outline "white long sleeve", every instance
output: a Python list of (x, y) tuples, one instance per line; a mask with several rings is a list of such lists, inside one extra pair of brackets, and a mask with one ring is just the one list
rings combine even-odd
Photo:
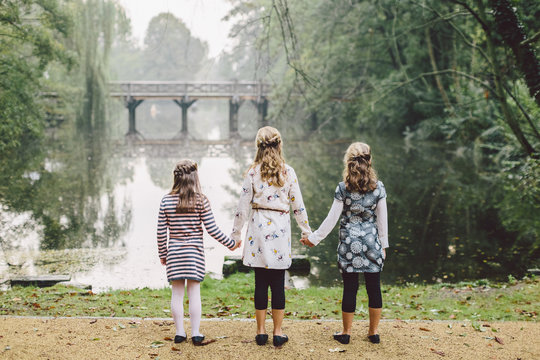
[(343, 210), (343, 201), (335, 199), (327, 216), (323, 222), (317, 230), (308, 236), (308, 240), (315, 245), (319, 244), (332, 230), (336, 224), (340, 217)]
[(377, 206), (375, 211), (377, 218), (377, 226), (379, 239), (381, 243), (383, 249), (389, 247), (388, 236), (388, 222), (387, 209), (386, 198), (383, 198), (378, 201)]

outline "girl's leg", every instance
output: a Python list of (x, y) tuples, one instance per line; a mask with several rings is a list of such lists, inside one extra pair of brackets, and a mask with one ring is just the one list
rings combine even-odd
[(256, 317), (257, 327), (257, 334), (266, 334), (265, 326), (266, 314), (268, 302), (268, 274), (265, 273), (267, 269), (259, 268), (254, 268), (255, 272), (255, 288), (254, 301)]
[(173, 280), (172, 283), (171, 310), (173, 318), (175, 323), (176, 331), (176, 335), (186, 336), (184, 328), (183, 319), (184, 315), (183, 300), (184, 296), (185, 280)]
[(200, 326), (202, 311), (201, 299), (200, 290), (200, 282), (195, 280), (187, 280), (187, 290), (189, 301), (189, 308), (191, 328), (191, 336), (203, 336), (200, 332)]
[(369, 306), (369, 316), (370, 322), (368, 336), (374, 335), (378, 333), (378, 326), (380, 321), (382, 310), (382, 298), (380, 284), (380, 272), (376, 273), (364, 273), (366, 288), (368, 296)]
[(271, 269), (273, 270), (268, 270), (270, 277), (270, 285), (272, 297), (272, 315), (274, 327), (273, 335), (282, 336), (282, 322), (284, 317), (285, 299), (284, 283), (285, 275), (285, 270)]
[(342, 334), (350, 335), (352, 327), (356, 305), (356, 298), (359, 285), (358, 284), (358, 273), (350, 273), (342, 272), (343, 283), (342, 312), (343, 329)]

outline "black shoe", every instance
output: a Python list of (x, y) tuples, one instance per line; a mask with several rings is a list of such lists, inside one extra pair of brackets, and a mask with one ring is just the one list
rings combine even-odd
[(334, 334), (333, 336), (334, 340), (335, 340), (341, 343), (342, 344), (349, 344), (350, 340), (350, 335), (348, 334)]
[(200, 335), (202, 336), (194, 336), (191, 338), (193, 345), (200, 346), (204, 339), (205, 339), (204, 335)]
[(273, 345), (277, 347), (280, 346), (281, 346), (289, 340), (287, 335), (280, 336), (278, 335), (274, 335), (273, 338)]
[(380, 338), (378, 334), (373, 335), (369, 336), (368, 337), (369, 341), (372, 343), (376, 344), (380, 343)]
[(184, 342), (186, 340), (186, 336), (176, 335), (174, 338), (174, 343), (176, 343), (176, 344)]
[(259, 345), (261, 346), (266, 344), (268, 340), (268, 335), (266, 334), (257, 334), (255, 338), (257, 345)]

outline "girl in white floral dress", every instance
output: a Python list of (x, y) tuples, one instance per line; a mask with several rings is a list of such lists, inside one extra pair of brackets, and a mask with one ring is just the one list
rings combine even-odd
[(327, 217), (323, 222), (318, 230), (314, 232), (307, 238), (303, 238), (301, 242), (310, 247), (316, 245), (330, 233), (337, 221), (341, 217), (339, 234), (338, 255), (338, 263), (344, 283), (342, 304), (343, 332), (334, 335), (334, 339), (344, 344), (349, 344), (352, 323), (356, 306), (359, 273), (363, 273), (368, 296), (370, 325), (367, 338), (373, 343), (379, 343), (378, 325), (380, 320), (382, 309), (382, 299), (380, 285), (380, 276), (386, 256), (386, 248), (388, 248), (386, 190), (382, 182), (378, 180), (375, 172), (371, 165), (371, 148), (365, 143), (355, 142), (349, 146), (344, 158), (343, 182), (339, 183), (334, 196), (334, 201)]
[(278, 347), (287, 341), (288, 337), (282, 334), (281, 326), (284, 315), (285, 302), (284, 285), (285, 270), (289, 268), (292, 262), (291, 251), (291, 230), (289, 209), (292, 207), (295, 218), (302, 232), (302, 237), (308, 236), (311, 232), (297, 178), (293, 168), (286, 164), (282, 155), (282, 143), (281, 136), (277, 129), (268, 126), (259, 129), (256, 138), (257, 152), (253, 163), (247, 172), (242, 187), (242, 191), (235, 219), (231, 238), (240, 243), (242, 227), (247, 222), (246, 240), (243, 251), (243, 264), (255, 269), (255, 294), (254, 299), (256, 311), (257, 329), (256, 341), (258, 345), (265, 345), (268, 339), (265, 329), (265, 321), (268, 302), (268, 286), (272, 289), (272, 316), (274, 325), (273, 344)]

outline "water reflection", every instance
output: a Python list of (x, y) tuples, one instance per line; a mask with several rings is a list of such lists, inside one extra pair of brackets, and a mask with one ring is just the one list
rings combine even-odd
[[(45, 271), (71, 273), (75, 281), (91, 284), (98, 291), (107, 288), (161, 287), (167, 284), (164, 270), (158, 261), (155, 234), (159, 201), (172, 185), (172, 169), (180, 158), (190, 157), (199, 163), (201, 184), (213, 207), (217, 222), (226, 233), (230, 231), (242, 177), (255, 153), (252, 142), (221, 141), (210, 144), (202, 140), (171, 144), (128, 144), (99, 141), (94, 137), (57, 142), (52, 140), (30, 155), (21, 154), (21, 159), (2, 160), (3, 169), (12, 175), (0, 177), (3, 203), (0, 213), (2, 255), (0, 259), (0, 272), (3, 278), (12, 273), (39, 273)], [(503, 231), (492, 209), (484, 209), (482, 199), (488, 195), (489, 187), (480, 175), (477, 163), (435, 144), (409, 144), (401, 138), (365, 135), (358, 139), (372, 145), (375, 166), (388, 191), (390, 249), (383, 276), (385, 282), (401, 282), (413, 280), (453, 280), (504, 275), (515, 268), (515, 264), (502, 262), (497, 255), (509, 249), (511, 236)], [(312, 226), (317, 229), (332, 204), (335, 187), (341, 179), (342, 157), (350, 140), (285, 142), (285, 156), (297, 172)], [(291, 275), (290, 282), (298, 286), (314, 285), (329, 286), (341, 279), (336, 264), (337, 227), (331, 235), (318, 246), (308, 250), (293, 239), (293, 252), (312, 256), (312, 269), (309, 277)], [(232, 253), (206, 234), (205, 247), (207, 271), (220, 274), (224, 256)], [(300, 234), (293, 220), (293, 234)]]

